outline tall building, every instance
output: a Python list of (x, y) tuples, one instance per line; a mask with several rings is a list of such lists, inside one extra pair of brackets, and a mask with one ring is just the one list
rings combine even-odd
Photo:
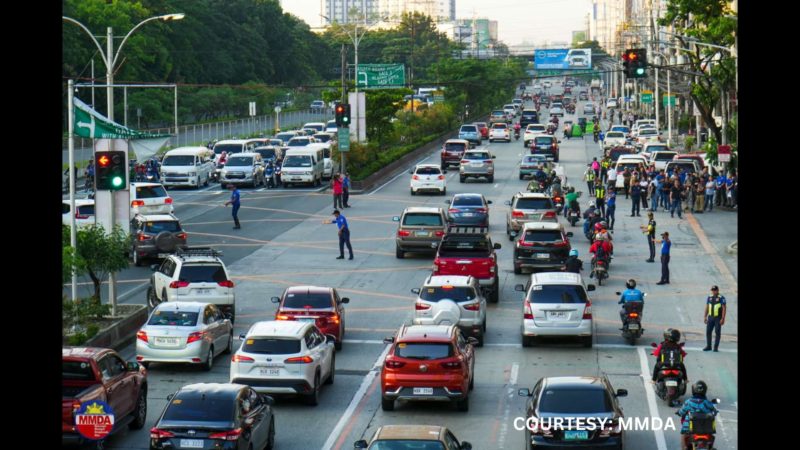
[(324, 8), (320, 14), (329, 18), (330, 23), (351, 23), (357, 21), (363, 22), (365, 14), (368, 21), (378, 18), (378, 6), (379, 0), (325, 0)]
[(448, 37), (456, 42), (463, 44), (469, 49), (488, 49), (492, 42), (498, 40), (498, 22), (484, 18), (477, 18), (473, 19), (460, 19), (446, 23), (440, 23), (438, 27), (440, 31), (446, 33)]
[(432, 17), (435, 21), (450, 21), (455, 20), (455, 6), (456, 0), (378, 0), (378, 10), (381, 17), (387, 17), (391, 19), (397, 19), (404, 13), (418, 12)]

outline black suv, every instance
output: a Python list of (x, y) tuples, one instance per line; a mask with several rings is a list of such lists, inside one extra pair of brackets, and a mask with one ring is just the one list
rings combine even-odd
[(523, 109), (520, 120), (520, 126), (523, 130), (529, 124), (533, 124), (538, 123), (538, 112), (534, 109)]
[(155, 214), (151, 215), (137, 215), (130, 221), (130, 233), (132, 237), (132, 247), (131, 251), (133, 262), (136, 266), (143, 265), (144, 259), (150, 257), (163, 258), (187, 246), (187, 233), (183, 230), (177, 217), (172, 214)]
[(524, 224), (519, 234), (520, 238), (515, 243), (513, 258), (514, 274), (522, 274), (522, 268), (556, 270), (561, 270), (565, 265), (571, 246), (568, 237), (572, 236), (571, 232), (564, 233), (563, 225), (556, 222), (529, 222)]

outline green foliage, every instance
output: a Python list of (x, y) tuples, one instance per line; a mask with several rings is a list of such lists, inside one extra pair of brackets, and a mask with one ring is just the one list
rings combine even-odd
[(381, 89), (379, 90), (370, 90), (366, 92), (366, 108), (367, 138), (371, 141), (375, 140), (382, 144), (386, 145), (391, 140), (392, 126), (391, 120), (395, 117), (395, 113), (401, 108), (404, 95), (412, 94), (411, 89)]
[(98, 319), (101, 319), (110, 314), (110, 304), (102, 304), (98, 298), (78, 299), (74, 302), (68, 299), (64, 296), (62, 299), (62, 332), (67, 335), (67, 341), (69, 345), (81, 345), (99, 333), (100, 327), (94, 322)]
[[(69, 278), (69, 264), (73, 265), (79, 272), (88, 274), (94, 285), (94, 293), (93, 297), (99, 299), (102, 281), (111, 273), (115, 273), (127, 268), (129, 264), (127, 253), (131, 248), (131, 237), (118, 226), (115, 226), (113, 231), (108, 235), (100, 224), (77, 230), (77, 249), (74, 253), (74, 257), (62, 267), (62, 275), (66, 282)], [(69, 244), (69, 231), (67, 227), (62, 227), (62, 245), (65, 249)]]

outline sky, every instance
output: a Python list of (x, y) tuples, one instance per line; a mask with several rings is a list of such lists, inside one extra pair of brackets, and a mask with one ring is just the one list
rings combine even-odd
[[(591, 10), (591, 0), (456, 0), (456, 18), (472, 18), (474, 11), (479, 18), (485, 17), (489, 19), (498, 21), (498, 39), (509, 45), (528, 43), (541, 43), (546, 40), (572, 42), (572, 31), (586, 29), (586, 16)], [(284, 10), (301, 18), (313, 27), (321, 26), (320, 9), (320, 0), (281, 0)]]

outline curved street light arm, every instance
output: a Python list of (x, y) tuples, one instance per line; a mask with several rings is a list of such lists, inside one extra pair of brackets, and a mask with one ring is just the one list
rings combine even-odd
[(114, 60), (110, 62), (112, 67), (115, 65), (120, 54), (121, 50), (129, 37), (139, 28), (146, 23), (155, 20), (164, 20), (169, 18), (175, 16), (175, 14), (166, 14), (168, 15), (155, 16), (144, 20), (135, 26), (127, 33), (118, 47), (115, 53)]
[(97, 47), (106, 65), (109, 66), (111, 62), (109, 61), (105, 52), (100, 44), (96, 39), (89, 29), (81, 23), (74, 19), (62, 15), (62, 19), (78, 26), (84, 30), (89, 36)]

